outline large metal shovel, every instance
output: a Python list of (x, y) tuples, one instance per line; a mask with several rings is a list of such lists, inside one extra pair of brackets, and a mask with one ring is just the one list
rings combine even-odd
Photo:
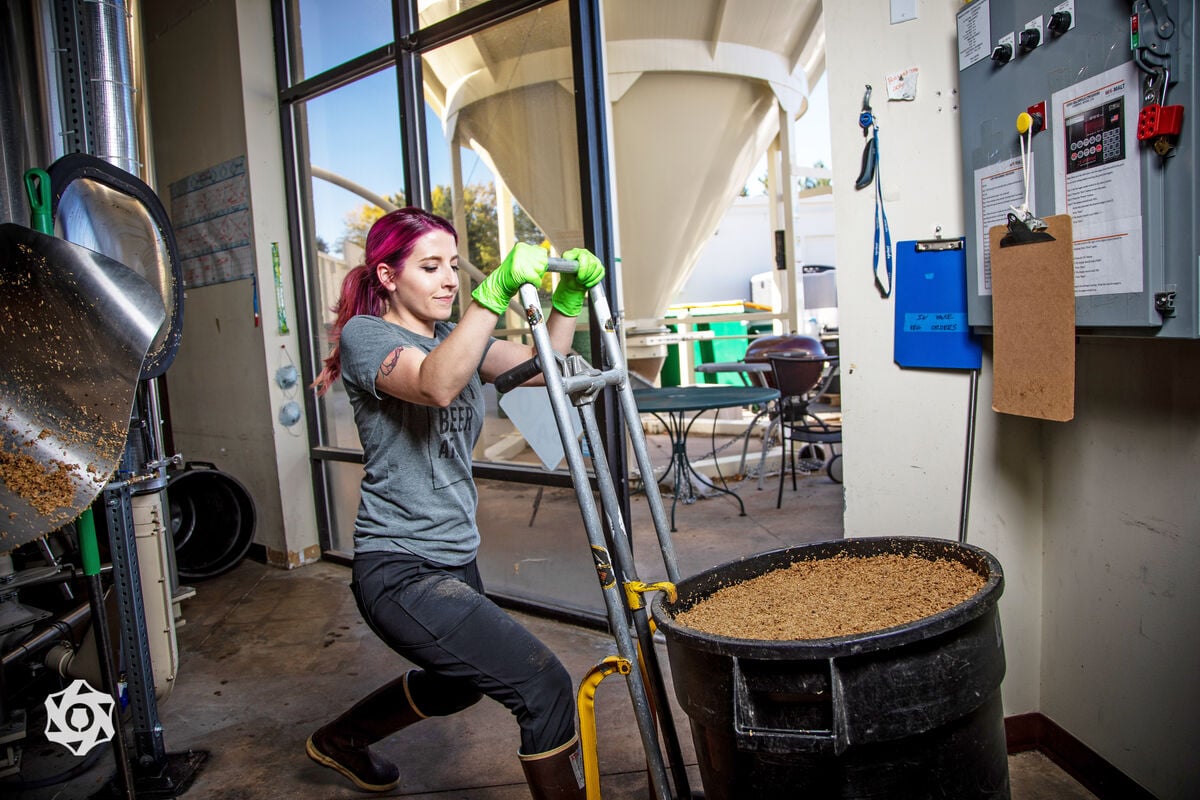
[[(0, 521), (0, 553), (46, 535), (78, 516), (78, 532), (105, 688), (114, 699), (118, 696), (99, 575), (100, 564), (91, 505), (117, 468), (123, 454), (137, 382), (150, 344), (167, 316), (161, 298), (146, 280), (114, 259), (52, 236), (48, 174), (31, 169), (25, 176), (36, 231), (11, 224), (0, 225), (0, 334), (9, 346), (0, 352), (0, 413), (4, 421), (0, 453), (0, 502), (9, 510), (7, 525)], [(136, 793), (123, 726), (118, 721), (116, 759), (124, 795), (131, 800)]]
[(161, 296), (140, 276), (108, 256), (16, 224), (0, 223), (0, 416), (0, 555), (68, 524), (89, 507), (116, 470), (124, 450), (135, 392), (146, 353), (166, 316)]

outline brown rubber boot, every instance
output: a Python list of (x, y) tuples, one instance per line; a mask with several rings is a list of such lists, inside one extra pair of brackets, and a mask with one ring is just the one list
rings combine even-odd
[(319, 764), (332, 768), (351, 780), (358, 787), (366, 791), (381, 792), (394, 788), (399, 783), (399, 770), (394, 764), (379, 758), (370, 749), (368, 745), (425, 718), (412, 701), (407, 685), (410, 672), (380, 688), (310, 736), (306, 743), (306, 754)]
[(585, 800), (586, 796), (582, 756), (578, 736), (574, 736), (571, 740), (557, 748), (540, 754), (527, 755), (518, 753), (525, 776), (534, 800)]

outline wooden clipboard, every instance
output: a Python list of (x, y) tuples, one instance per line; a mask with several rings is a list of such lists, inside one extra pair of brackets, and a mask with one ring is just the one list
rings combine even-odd
[(1070, 421), (1074, 415), (1075, 351), (1075, 302), (1072, 227), (1069, 214), (1046, 217), (1047, 231), (1054, 240), (999, 246), (1008, 231), (1007, 226), (995, 226), (989, 232), (991, 267), (994, 349), (993, 411), (1056, 421)]

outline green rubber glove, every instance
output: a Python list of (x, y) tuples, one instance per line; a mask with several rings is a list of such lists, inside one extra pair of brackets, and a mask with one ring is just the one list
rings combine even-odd
[(524, 243), (518, 243), (499, 266), (482, 281), (472, 292), (472, 296), (478, 304), (498, 315), (503, 315), (511, 299), (525, 282), (539, 286), (546, 271), (549, 256), (545, 249)]
[(563, 254), (564, 258), (577, 261), (579, 265), (577, 271), (572, 274), (563, 274), (552, 297), (552, 306), (565, 316), (575, 317), (581, 313), (585, 297), (589, 289), (601, 282), (605, 275), (605, 268), (598, 258), (588, 250), (580, 248), (567, 251)]

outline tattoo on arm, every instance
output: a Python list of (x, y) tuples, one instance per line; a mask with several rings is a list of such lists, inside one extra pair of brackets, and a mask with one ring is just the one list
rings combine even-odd
[(387, 376), (396, 368), (400, 354), (404, 351), (404, 346), (399, 346), (392, 351), (382, 364), (380, 370), (382, 375)]

